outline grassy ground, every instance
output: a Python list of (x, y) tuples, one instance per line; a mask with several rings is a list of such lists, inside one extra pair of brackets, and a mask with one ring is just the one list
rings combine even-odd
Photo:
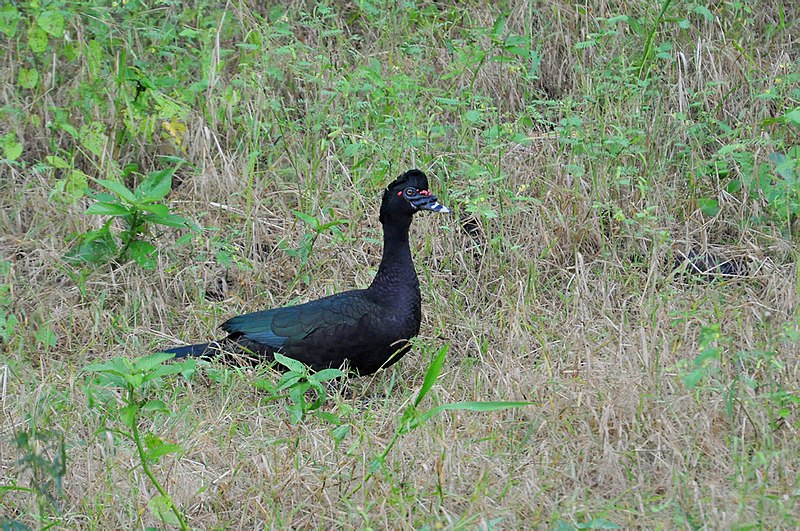
[[(792, 1), (582, 3), (296, 2), (279, 9), (244, 3), (118, 2), (106, 4), (58, 1), (6, 3), (0, 10), (0, 413), (0, 521), (42, 527), (102, 529), (176, 525), (168, 499), (194, 528), (520, 528), (524, 527), (795, 528), (800, 524), (800, 384), (797, 319), (800, 89), (798, 8)], [(423, 327), (414, 351), (389, 371), (332, 388), (322, 408), (296, 422), (290, 399), (270, 388), (281, 376), (266, 369), (232, 371), (216, 364), (200, 365), (191, 380), (172, 374), (135, 387), (134, 401), (161, 400), (134, 422), (149, 452), (176, 450), (148, 461), (148, 477), (125, 420), (125, 392), (105, 390), (81, 369), (91, 363), (143, 356), (171, 344), (213, 338), (217, 323), (244, 311), (298, 302), (369, 283), (381, 254), (377, 207), (383, 185), (412, 166), (430, 173), (432, 190), (455, 216), (417, 216), (411, 237), (423, 293)], [(134, 188), (153, 172), (177, 167), (165, 205), (201, 230), (148, 224), (131, 247), (122, 221), (85, 213), (106, 178)], [(442, 374), (418, 408), (468, 401), (528, 401), (527, 407), (490, 412), (446, 411), (407, 433), (400, 417), (417, 394), (436, 351), (450, 345)], [(87, 232), (98, 237), (77, 264), (71, 257)], [(374, 461), (400, 433), (381, 466)]]

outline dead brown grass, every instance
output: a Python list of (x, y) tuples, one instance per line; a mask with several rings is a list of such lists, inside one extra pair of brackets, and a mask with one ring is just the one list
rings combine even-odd
[[(419, 216), (412, 231), (425, 302), (420, 346), (395, 367), (372, 378), (350, 380), (325, 406), (350, 425), (350, 433), (337, 444), (330, 423), (314, 417), (292, 426), (280, 402), (270, 401), (251, 385), (263, 372), (204, 369), (192, 381), (168, 380), (156, 392), (176, 413), (153, 418), (143, 427), (184, 448), (180, 456), (165, 459), (154, 469), (194, 528), (526, 528), (584, 524), (597, 518), (626, 527), (663, 528), (796, 527), (799, 461), (796, 247), (774, 227), (752, 221), (764, 206), (757, 197), (726, 196), (720, 181), (701, 184), (721, 197), (718, 216), (702, 215), (685, 180), (721, 145), (719, 135), (692, 136), (676, 113), (737, 123), (743, 141), (777, 111), (776, 102), (755, 97), (798, 63), (791, 31), (766, 36), (781, 7), (788, 22), (793, 8), (782, 2), (762, 2), (748, 14), (720, 9), (719, 18), (672, 35), (674, 62), (660, 71), (661, 98), (645, 102), (622, 92), (576, 105), (585, 139), (603, 139), (620, 131), (641, 130), (641, 151), (611, 162), (572, 151), (540, 121), (526, 128), (531, 144), (506, 144), (500, 157), (480, 134), (447, 137), (414, 149), (386, 147), (393, 174), (408, 166), (424, 166), (444, 198), (470, 189), (458, 163), (497, 158), (504, 181), (490, 188), (488, 199), (500, 216), (479, 219), (478, 239), (462, 231), (458, 220)], [(280, 89), (298, 114), (290, 118), (269, 112), (269, 89), (241, 93), (242, 108), (211, 96), (245, 75), (228, 66), (207, 95), (212, 109), (193, 109), (182, 155), (193, 164), (169, 198), (173, 210), (215, 229), (186, 246), (172, 248), (173, 230), (159, 236), (165, 247), (154, 272), (130, 264), (99, 268), (80, 289), (60, 261), (69, 235), (102, 222), (48, 198), (55, 176), (30, 168), (63, 141), (26, 123), (12, 124), (25, 139), (26, 168), (4, 164), (0, 170), (0, 258), (12, 264), (5, 279), (19, 323), (0, 360), (0, 485), (35, 485), (38, 479), (19, 465), (14, 433), (35, 428), (62, 435), (69, 457), (56, 525), (66, 528), (133, 528), (159, 525), (146, 508), (155, 491), (139, 471), (132, 446), (100, 430), (104, 420), (88, 399), (81, 367), (95, 360), (147, 354), (175, 341), (215, 337), (218, 322), (244, 311), (302, 301), (369, 283), (379, 257), (377, 159), (356, 169), (327, 133), (299, 127), (278, 132), (276, 122), (314, 124), (316, 89), (300, 78)], [(625, 31), (581, 52), (575, 49), (617, 12), (604, 2), (585, 5), (514, 3), (509, 6), (508, 29), (530, 37), (542, 60), (540, 79), (522, 83), (497, 62), (452, 82), (484, 96), (508, 116), (535, 105), (529, 98), (577, 101), (597, 90), (614, 57), (632, 57), (637, 40)], [(400, 440), (380, 472), (364, 483), (371, 463), (393, 437), (401, 411), (413, 400), (433, 353), (444, 343), (452, 345), (446, 368), (426, 404), (519, 399), (533, 406), (495, 413), (446, 412)], [(336, 6), (335, 25), (362, 36), (359, 47), (334, 59), (353, 68), (379, 56), (414, 78), (417, 68), (383, 29), (347, 23), (350, 7)], [(305, 273), (312, 281), (289, 286), (301, 273), (299, 263), (279, 246), (297, 247), (307, 229), (290, 212), (298, 209), (320, 216), (349, 218), (341, 236), (320, 235)], [(676, 258), (694, 249), (742, 262), (742, 274), (712, 282), (675, 270)], [(720, 327), (722, 356), (699, 386), (687, 389), (683, 378), (693, 369), (703, 326)], [(0, 515), (35, 526), (44, 511), (30, 492), (0, 492)], [(470, 4), (448, 28), (492, 26), (498, 8)], [(431, 63), (441, 73), (452, 59), (440, 33), (428, 28)], [(175, 146), (151, 147), (141, 140), (116, 157), (151, 161)], [(36, 111), (64, 104), (81, 79), (75, 78), (30, 108)], [(228, 13), (243, 30), (258, 31), (258, 11), (236, 4)], [(338, 48), (309, 29), (307, 58), (317, 49), (335, 55)], [(213, 257), (222, 242), (242, 267), (225, 268)], [(633, 186), (617, 186), (615, 168), (634, 167)], [(231, 126), (244, 114), (263, 130), (242, 133)], [(58, 336), (54, 348), (35, 339), (45, 324)], [(332, 114), (349, 111), (350, 101), (340, 94), (331, 106)], [(6, 59), (0, 66), (3, 79), (14, 79), (17, 67)], [(625, 14), (652, 13), (654, 7), (642, 2)], [(14, 105), (18, 92), (0, 91), (4, 105)], [(691, 106), (687, 93), (707, 95)], [(53, 446), (35, 450), (52, 459)], [(675, 155), (688, 144), (688, 159)], [(255, 63), (248, 72), (265, 76)]]

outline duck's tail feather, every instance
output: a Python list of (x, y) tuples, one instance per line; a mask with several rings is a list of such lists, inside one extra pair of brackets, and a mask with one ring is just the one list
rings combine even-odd
[(175, 354), (175, 359), (190, 357), (213, 357), (219, 355), (220, 351), (218, 343), (202, 343), (172, 348), (163, 350), (163, 352)]

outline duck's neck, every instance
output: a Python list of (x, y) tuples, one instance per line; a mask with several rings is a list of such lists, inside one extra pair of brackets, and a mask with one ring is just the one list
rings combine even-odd
[(419, 285), (412, 259), (409, 243), (409, 229), (411, 222), (411, 218), (395, 220), (387, 220), (383, 227), (384, 243), (382, 259), (377, 273), (370, 287), (371, 291), (381, 295), (396, 294), (400, 292), (419, 293)]

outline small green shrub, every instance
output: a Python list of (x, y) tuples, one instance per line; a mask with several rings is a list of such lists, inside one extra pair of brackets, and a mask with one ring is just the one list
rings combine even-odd
[[(156, 265), (155, 256), (158, 250), (153, 242), (152, 225), (158, 225), (195, 230), (200, 228), (184, 218), (171, 213), (168, 206), (161, 202), (171, 189), (172, 178), (175, 168), (151, 172), (133, 192), (116, 180), (96, 179), (97, 183), (110, 192), (94, 194), (95, 202), (87, 208), (85, 214), (107, 216), (109, 218), (100, 229), (89, 231), (78, 236), (71, 249), (65, 254), (64, 259), (69, 263), (80, 265), (87, 264), (97, 265), (111, 261), (123, 262), (132, 260), (145, 269), (153, 269)], [(111, 230), (115, 219), (122, 220), (122, 230)]]
[(289, 398), (286, 409), (290, 416), (290, 423), (296, 424), (303, 420), (308, 414), (313, 413), (324, 419), (338, 424), (340, 422), (336, 416), (319, 410), (327, 401), (327, 393), (324, 382), (346, 376), (342, 370), (330, 368), (315, 372), (299, 361), (276, 352), (275, 361), (288, 369), (276, 384), (272, 384), (269, 380), (263, 379), (256, 381), (254, 385), (270, 394), (269, 399)]
[(178, 444), (164, 442), (158, 435), (152, 432), (142, 434), (138, 428), (143, 417), (159, 414), (170, 415), (171, 411), (163, 400), (148, 398), (152, 390), (161, 378), (168, 375), (181, 374), (188, 379), (195, 371), (195, 360), (191, 359), (176, 363), (166, 364), (175, 354), (157, 353), (132, 360), (119, 357), (107, 362), (87, 365), (83, 370), (94, 375), (91, 384), (120, 389), (121, 395), (98, 392), (92, 385), (87, 385), (86, 391), (90, 398), (90, 405), (102, 412), (104, 424), (97, 433), (110, 432), (121, 436), (135, 445), (140, 468), (159, 494), (148, 501), (148, 507), (155, 518), (167, 524), (189, 529), (186, 519), (153, 472), (151, 465), (155, 464), (164, 456), (183, 451), (182, 447)]
[(533, 404), (528, 402), (514, 401), (502, 401), (480, 402), (474, 401), (442, 404), (423, 411), (418, 407), (436, 382), (442, 370), (450, 344), (445, 344), (438, 351), (428, 368), (421, 388), (412, 404), (408, 405), (402, 414), (397, 424), (393, 438), (381, 453), (373, 459), (368, 473), (364, 481), (355, 489), (353, 493), (361, 489), (368, 479), (380, 470), (384, 470), (384, 461), (400, 438), (419, 428), (429, 420), (443, 412), (460, 410), (464, 411), (485, 412), (524, 407)]
[[(61, 514), (59, 499), (62, 494), (62, 482), (67, 470), (67, 457), (63, 434), (34, 427), (15, 432), (14, 437), (18, 453), (18, 463), (22, 471), (30, 473), (29, 487), (19, 485), (14, 482), (10, 484), (0, 484), (0, 501), (6, 493), (14, 492), (34, 495), (38, 506), (37, 518), (43, 529), (55, 523), (54, 518)], [(0, 515), (0, 529), (29, 529), (24, 524), (16, 520), (8, 520), (6, 515)]]

